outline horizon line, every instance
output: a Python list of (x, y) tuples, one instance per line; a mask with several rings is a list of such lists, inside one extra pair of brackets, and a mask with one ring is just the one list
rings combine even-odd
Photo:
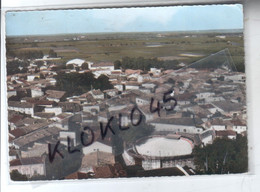
[(88, 34), (92, 35), (97, 34), (107, 34), (124, 33), (160, 33), (186, 33), (191, 32), (195, 33), (202, 32), (227, 32), (231, 33), (233, 32), (240, 33), (244, 31), (244, 28), (236, 28), (232, 29), (208, 29), (196, 30), (192, 30), (168, 31), (140, 31), (118, 32), (89, 32), (83, 33), (85, 32), (75, 33), (64, 33), (46, 34), (37, 34), (19, 35), (7, 35), (6, 33), (6, 37), (17, 37), (40, 36), (53, 36), (78, 35)]

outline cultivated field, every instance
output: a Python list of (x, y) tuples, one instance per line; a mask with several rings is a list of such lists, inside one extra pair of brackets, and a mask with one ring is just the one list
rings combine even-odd
[(102, 34), (81, 34), (71, 35), (49, 36), (12, 37), (7, 37), (7, 56), (9, 51), (13, 51), (16, 53), (33, 50), (41, 50), (44, 54), (48, 54), (49, 50), (52, 49), (63, 59), (54, 62), (62, 64), (73, 58), (80, 58), (95, 62), (102, 61), (109, 61), (113, 62), (121, 59), (126, 56), (131, 57), (137, 57), (152, 58), (156, 57), (163, 60), (176, 60), (180, 63), (189, 64), (200, 59), (217, 52), (228, 47), (235, 64), (243, 67), (238, 67), (238, 69), (243, 71), (244, 61), (243, 33), (225, 33), (213, 32), (175, 33), (164, 32), (166, 33), (124, 33)]

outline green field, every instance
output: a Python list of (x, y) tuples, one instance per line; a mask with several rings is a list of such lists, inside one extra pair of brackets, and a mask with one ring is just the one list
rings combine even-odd
[[(126, 56), (131, 57), (158, 58), (166, 60), (176, 60), (180, 63), (189, 64), (200, 59), (224, 49), (228, 48), (234, 61), (235, 65), (237, 65), (240, 71), (244, 71), (244, 56), (243, 33), (228, 33), (224, 34), (216, 33), (172, 33), (166, 32), (168, 33), (125, 33), (103, 34), (84, 34), (52, 36), (9, 37), (7, 39), (7, 56), (10, 51), (17, 53), (32, 50), (40, 50), (44, 52), (44, 54), (48, 54), (49, 50), (52, 49), (63, 59), (54, 62), (65, 64), (69, 59), (79, 58), (94, 62), (105, 61), (109, 61), (113, 62), (121, 59)], [(223, 37), (217, 37), (221, 35)], [(76, 37), (79, 40), (75, 40)]]

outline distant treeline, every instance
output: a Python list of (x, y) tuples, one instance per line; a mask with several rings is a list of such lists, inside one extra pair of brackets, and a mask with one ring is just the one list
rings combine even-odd
[(65, 91), (67, 96), (80, 95), (91, 90), (91, 88), (96, 89), (104, 90), (113, 88), (113, 85), (110, 84), (109, 79), (108, 77), (104, 75), (100, 75), (97, 79), (94, 77), (93, 73), (89, 72), (85, 73), (69, 73), (59, 72), (56, 77), (55, 76), (57, 82), (56, 85), (56, 89), (60, 90)]
[(156, 68), (171, 69), (176, 69), (181, 68), (178, 66), (179, 62), (180, 61), (174, 60), (168, 60), (166, 61), (160, 60), (157, 58), (146, 59), (142, 57), (134, 58), (127, 57), (123, 57), (121, 62), (118, 60), (114, 62), (115, 66), (115, 70), (116, 69), (122, 68), (123, 70), (128, 69), (132, 69), (136, 70), (139, 69), (145, 71), (149, 71), (151, 67), (152, 68)]
[[(17, 58), (26, 60), (29, 59), (38, 59), (43, 58), (44, 54), (43, 51), (39, 50), (35, 50), (31, 49), (32, 50), (16, 51), (11, 51), (8, 47), (7, 50), (7, 57), (13, 57), (11, 58), (17, 57)], [(49, 55), (49, 57), (55, 58), (57, 57), (57, 53), (52, 49), (50, 49), (48, 53)]]
[(22, 59), (34, 59), (43, 58), (44, 55), (42, 51), (35, 50), (21, 51), (13, 52), (15, 51), (8, 51), (7, 49), (7, 57), (14, 57), (12, 58), (16, 57)]

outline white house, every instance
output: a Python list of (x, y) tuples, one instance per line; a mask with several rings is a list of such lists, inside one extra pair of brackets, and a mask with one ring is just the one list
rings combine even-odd
[(211, 121), (211, 125), (210, 128), (215, 130), (216, 131), (222, 131), (227, 129), (227, 122), (226, 124), (223, 120), (219, 119), (214, 119)]
[(31, 96), (32, 98), (37, 97), (43, 96), (44, 94), (41, 88), (39, 87), (33, 87), (35, 88), (31, 88)]
[(138, 90), (139, 88), (139, 83), (135, 82), (126, 82), (125, 87), (126, 90)]
[(142, 75), (138, 75), (137, 80), (139, 83), (146, 81), (147, 81), (151, 80), (151, 76), (148, 74), (144, 74)]
[(103, 100), (104, 98), (104, 93), (99, 89), (97, 90), (92, 90), (88, 92), (93, 96), (94, 99), (99, 99)]
[(42, 159), (43, 158), (37, 157), (33, 157), (35, 158), (25, 158), (12, 160), (10, 163), (10, 165), (9, 169), (11, 173), (14, 170), (18, 170), (18, 172), (29, 177), (31, 177), (35, 175), (46, 175), (46, 171), (45, 164)]
[(110, 62), (98, 62), (100, 63), (96, 63), (90, 66), (89, 69), (91, 70), (102, 69), (106, 69), (112, 71), (114, 70), (114, 63)]
[(45, 113), (55, 113), (53, 114), (58, 115), (62, 113), (62, 108), (60, 107), (50, 107), (52, 108), (46, 107), (44, 110)]
[(37, 143), (33, 143), (35, 144), (31, 147), (27, 147), (29, 148), (25, 150), (21, 150), (21, 157), (24, 158), (40, 157), (45, 153), (47, 154), (48, 152), (48, 144), (46, 143), (47, 144)]
[(30, 103), (23, 102), (21, 103), (22, 102), (13, 101), (9, 101), (8, 104), (8, 110), (11, 110), (26, 114), (33, 116), (34, 114), (34, 105)]
[(214, 96), (216, 94), (213, 92), (203, 92), (196, 94), (196, 95), (198, 99), (203, 99)]
[(101, 152), (112, 153), (112, 146), (102, 143), (98, 141), (96, 141), (90, 145), (86, 147), (83, 147), (83, 154), (85, 155), (90, 154), (90, 153), (99, 151)]
[(100, 109), (99, 105), (93, 105), (95, 104), (91, 105), (83, 105), (83, 110), (84, 112), (88, 112), (92, 114), (92, 115), (96, 115), (96, 112), (97, 114), (100, 110)]
[(142, 96), (138, 97), (140, 96), (136, 97), (136, 104), (139, 106), (146, 105), (150, 104), (150, 100), (152, 100), (148, 97)]
[(46, 92), (47, 98), (47, 100), (52, 101), (59, 102), (66, 92), (64, 91), (51, 90), (47, 90)]
[(16, 96), (17, 95), (17, 91), (13, 89), (12, 90), (8, 90), (7, 95), (8, 98), (12, 96)]
[(246, 131), (247, 129), (246, 123), (245, 123), (238, 119), (234, 119), (236, 120), (232, 120), (231, 123), (233, 123), (232, 130), (239, 134), (241, 134), (241, 133)]
[(109, 69), (103, 69), (99, 70), (92, 71), (92, 72), (95, 76), (95, 78), (97, 78), (101, 75), (111, 75), (111, 70)]
[(75, 132), (61, 131), (59, 133), (60, 143), (66, 146), (68, 145), (68, 136), (70, 139), (70, 146), (76, 146), (76, 134)]
[(78, 59), (73, 59), (67, 62), (66, 65), (70, 65), (71, 64), (76, 66), (81, 67), (81, 65), (86, 61), (82, 59), (80, 59), (76, 58)]
[(36, 75), (30, 74), (32, 75), (27, 75), (27, 81), (34, 81), (35, 77), (39, 77)]
[(197, 118), (178, 118), (166, 119), (160, 118), (150, 122), (151, 124), (151, 125), (155, 126), (155, 131), (162, 132), (160, 131), (175, 132), (193, 133), (197, 133), (202, 131), (203, 129), (199, 127), (197, 127), (197, 125), (201, 125), (203, 122), (203, 121)]

